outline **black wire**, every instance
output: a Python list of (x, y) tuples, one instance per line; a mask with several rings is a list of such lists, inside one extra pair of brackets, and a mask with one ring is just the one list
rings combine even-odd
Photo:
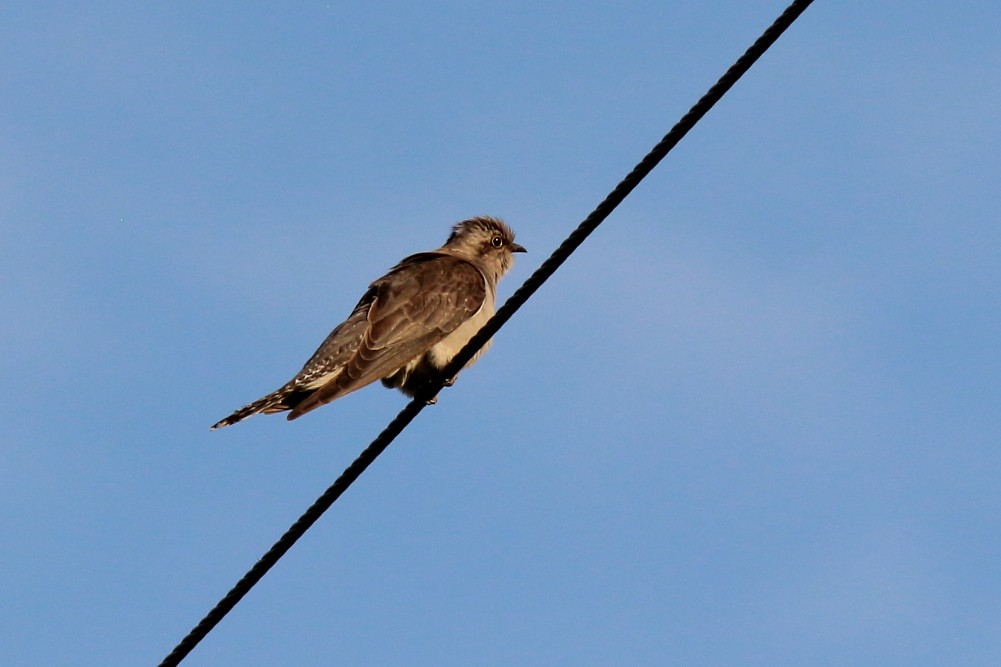
[(454, 377), (474, 355), (542, 285), (715, 104), (800, 15), (814, 0), (795, 0), (675, 125), (531, 276), (512, 295), (495, 314), (460, 351), (442, 372), (439, 379), (430, 384), (426, 394), (415, 397), (286, 532), (162, 661), (160, 667), (177, 666), (191, 651), (224, 617), (389, 445), (424, 408), (428, 399), (436, 395), (443, 387), (445, 378)]

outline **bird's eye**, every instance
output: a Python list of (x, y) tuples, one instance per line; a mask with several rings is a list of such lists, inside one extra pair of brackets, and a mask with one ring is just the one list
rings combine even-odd
[(501, 236), (497, 235), (491, 239), (491, 243), (494, 248), (499, 248), (503, 246), (504, 242)]

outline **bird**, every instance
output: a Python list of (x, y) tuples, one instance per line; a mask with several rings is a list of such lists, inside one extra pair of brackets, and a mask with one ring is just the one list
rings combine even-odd
[[(288, 412), (287, 420), (293, 420), (321, 406), (379, 380), (388, 388), (396, 388), (411, 397), (420, 394), (493, 314), (497, 281), (513, 267), (513, 254), (527, 251), (515, 241), (514, 231), (498, 217), (478, 216), (456, 223), (444, 244), (438, 249), (407, 256), (369, 286), (347, 318), (330, 333), (298, 373), (278, 389), (241, 408), (211, 426), (210, 431), (231, 425), (253, 415)], [(469, 367), (490, 345), (489, 340), (464, 367)], [(449, 387), (455, 378), (448, 378), (445, 383)]]

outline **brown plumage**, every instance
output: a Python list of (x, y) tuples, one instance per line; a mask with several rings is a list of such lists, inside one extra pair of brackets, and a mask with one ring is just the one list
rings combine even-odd
[(370, 286), (346, 320), (336, 327), (293, 378), (279, 389), (238, 410), (212, 426), (212, 430), (233, 424), (254, 414), (289, 411), (290, 420), (378, 380), (413, 397), (460, 350), (493, 313), (496, 283), (513, 265), (512, 253), (525, 251), (514, 240), (514, 234), (499, 218), (479, 217), (457, 223), (445, 244), (440, 249), (408, 256)]

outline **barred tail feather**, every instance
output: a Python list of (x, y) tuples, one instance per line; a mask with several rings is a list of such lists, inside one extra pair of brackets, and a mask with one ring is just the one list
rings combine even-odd
[(273, 413), (289, 410), (290, 406), (283, 403), (290, 393), (287, 385), (239, 409), (210, 427), (210, 430), (214, 430), (237, 423), (250, 416), (261, 413)]

